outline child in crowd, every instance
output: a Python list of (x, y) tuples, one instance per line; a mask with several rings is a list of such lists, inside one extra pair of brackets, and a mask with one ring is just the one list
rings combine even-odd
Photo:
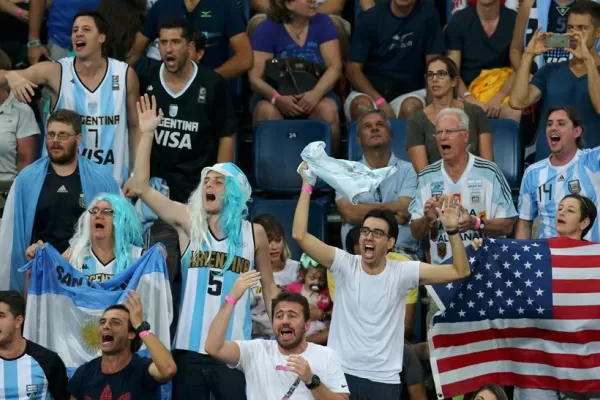
[(289, 291), (301, 294), (306, 298), (311, 306), (311, 324), (307, 334), (308, 341), (321, 344), (325, 344), (327, 340), (331, 313), (333, 304), (330, 297), (327, 282), (327, 271), (325, 267), (319, 264), (306, 254), (302, 254), (300, 261), (301, 267), (298, 274), (298, 281), (290, 284), (285, 289)]

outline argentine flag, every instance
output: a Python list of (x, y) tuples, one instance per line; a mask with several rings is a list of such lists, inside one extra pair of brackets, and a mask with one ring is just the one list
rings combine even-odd
[[(151, 248), (134, 264), (108, 281), (100, 283), (88, 281), (85, 275), (73, 267), (51, 245), (47, 244), (43, 249), (38, 248), (34, 259), (23, 267), (21, 271), (31, 270), (31, 275), (27, 299), (24, 337), (57, 353), (65, 363), (70, 377), (76, 368), (100, 355), (99, 320), (104, 310), (111, 305), (123, 302), (128, 291), (134, 289), (139, 295), (144, 309), (144, 319), (150, 323), (153, 333), (170, 349), (170, 334), (169, 329), (173, 314), (172, 299), (164, 253), (156, 245)], [(143, 346), (141, 355), (148, 356)]]

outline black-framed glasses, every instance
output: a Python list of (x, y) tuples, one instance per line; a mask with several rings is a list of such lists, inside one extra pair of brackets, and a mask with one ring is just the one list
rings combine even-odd
[(69, 139), (71, 137), (76, 136), (76, 134), (71, 134), (63, 132), (55, 133), (57, 132), (47, 132), (46, 135), (46, 140), (54, 140), (55, 138), (59, 140), (60, 141), (65, 141)]
[(114, 210), (109, 208), (99, 209), (101, 208), (95, 207), (87, 211), (92, 215), (98, 215), (99, 213), (105, 216), (113, 216), (114, 214)]
[(426, 79), (429, 80), (433, 80), (434, 77), (438, 77), (436, 78), (441, 79), (448, 77), (449, 76), (449, 72), (446, 70), (440, 70), (436, 71), (428, 71), (425, 75)]
[(360, 234), (363, 236), (367, 237), (371, 234), (376, 238), (381, 239), (379, 238), (389, 237), (389, 234), (380, 229), (371, 229), (367, 227), (362, 227), (360, 230)]
[(460, 132), (462, 132), (466, 130), (461, 128), (457, 128), (455, 129), (447, 129), (439, 130), (435, 131), (434, 136), (440, 136), (445, 135), (452, 136)]

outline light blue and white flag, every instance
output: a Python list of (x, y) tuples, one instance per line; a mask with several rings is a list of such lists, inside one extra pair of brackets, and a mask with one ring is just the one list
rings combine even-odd
[[(57, 352), (70, 372), (85, 363), (101, 355), (100, 349), (99, 320), (104, 310), (111, 305), (123, 302), (128, 291), (135, 290), (139, 295), (144, 309), (144, 319), (150, 323), (153, 333), (170, 349), (170, 326), (173, 314), (172, 299), (164, 253), (155, 245), (150, 249), (135, 263), (106, 282), (91, 282), (79, 271), (73, 267), (51, 245), (46, 244), (44, 248), (38, 248), (34, 259), (23, 267), (22, 272), (31, 269), (31, 276), (28, 290), (24, 336), (28, 339), (53, 351)], [(142, 355), (147, 356), (142, 346)]]
[(368, 192), (374, 192), (379, 186), (383, 180), (395, 173), (397, 169), (395, 166), (373, 169), (359, 162), (336, 159), (328, 156), (325, 150), (325, 143), (321, 141), (309, 143), (301, 153), (302, 159), (308, 164), (309, 168), (302, 172), (311, 186), (315, 185), (317, 177), (324, 181), (353, 204), (358, 204), (358, 195)]

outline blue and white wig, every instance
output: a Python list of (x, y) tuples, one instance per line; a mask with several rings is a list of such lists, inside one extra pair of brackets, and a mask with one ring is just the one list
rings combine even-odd
[(202, 170), (200, 183), (198, 187), (190, 196), (187, 206), (191, 222), (191, 228), (190, 249), (206, 249), (209, 253), (208, 257), (210, 260), (211, 254), (210, 241), (208, 235), (208, 216), (205, 210), (203, 188), (206, 176), (211, 170), (224, 175), (224, 193), (221, 199), (222, 207), (218, 218), (220, 229), (228, 241), (228, 255), (223, 271), (227, 270), (232, 264), (236, 250), (243, 246), (243, 240), (241, 231), (242, 221), (248, 217), (248, 208), (247, 204), (250, 199), (252, 189), (245, 175), (235, 164), (230, 162), (217, 164), (211, 167), (207, 167)]
[(130, 256), (132, 246), (143, 247), (142, 225), (134, 207), (127, 199), (117, 195), (105, 193), (101, 193), (93, 199), (87, 210), (82, 214), (78, 220), (75, 233), (69, 242), (71, 249), (71, 255), (70, 262), (72, 266), (79, 270), (81, 270), (85, 257), (89, 254), (92, 238), (90, 225), (91, 215), (88, 211), (96, 207), (100, 201), (105, 201), (109, 203), (114, 212), (113, 217), (114, 252), (116, 264), (114, 274), (120, 273), (130, 265)]

